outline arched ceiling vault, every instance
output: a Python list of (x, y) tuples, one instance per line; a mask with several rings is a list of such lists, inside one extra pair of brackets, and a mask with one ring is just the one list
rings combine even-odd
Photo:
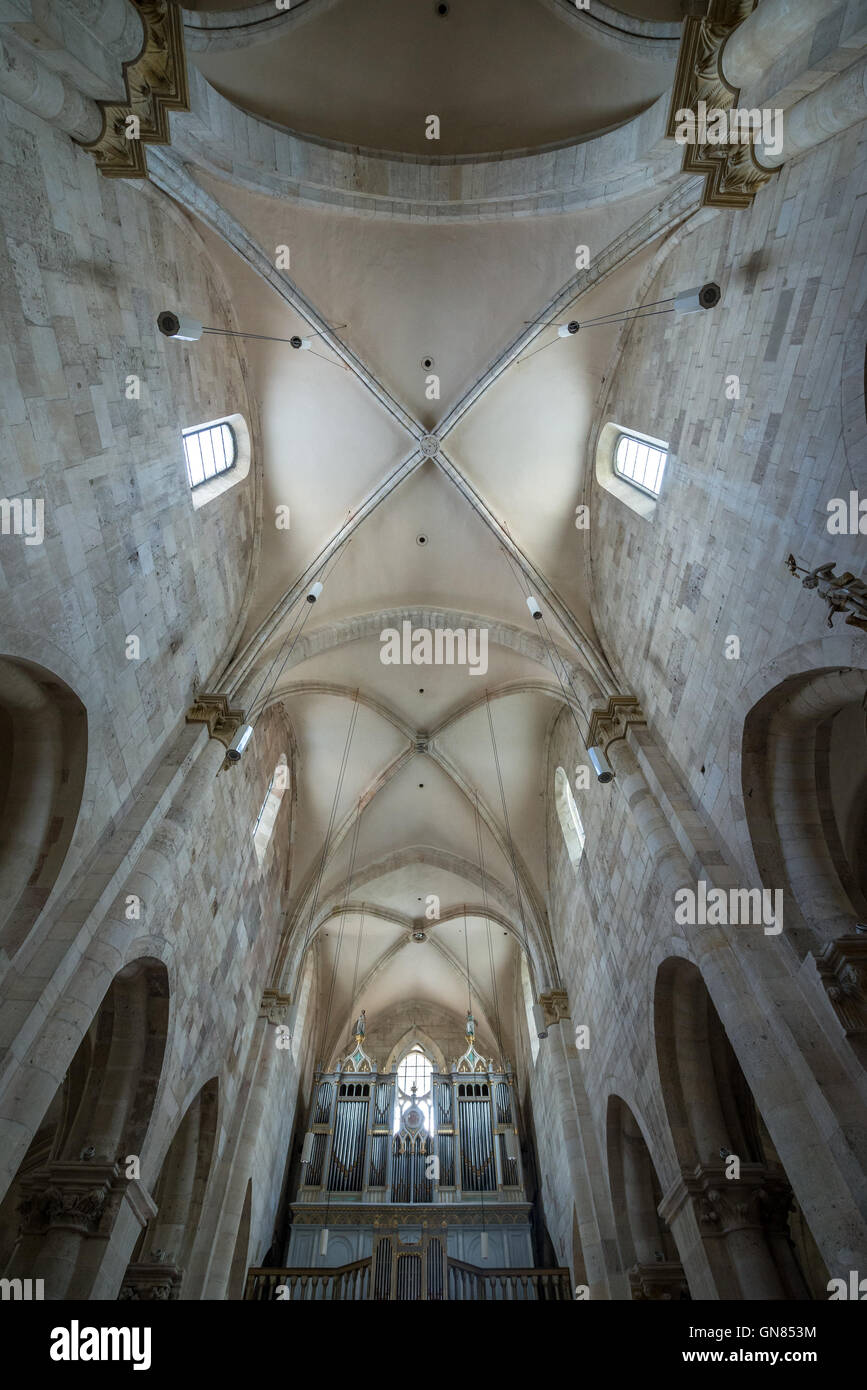
[[(466, 1006), (467, 973), (482, 1029), (511, 1047), (517, 967), (526, 950), (537, 991), (560, 984), (547, 913), (546, 760), (551, 725), (567, 709), (582, 738), (592, 706), (618, 692), (615, 673), (594, 629), (585, 534), (574, 522), (587, 482), (587, 449), (621, 337), (609, 323), (560, 340), (554, 327), (569, 318), (604, 318), (633, 303), (664, 241), (696, 212), (702, 191), (660, 139), (678, 37), (669, 0), (639, 0), (581, 10), (563, 0), (453, 0), (447, 20), (402, 0), (299, 0), (279, 11), (269, 2), (228, 10), (222, 2), (184, 15), (192, 62), (191, 113), (173, 117), (173, 146), (149, 149), (150, 178), (190, 216), (230, 288), (237, 325), (263, 337), (244, 341), (255, 465), (261, 474), (263, 521), (245, 631), (225, 666), (208, 680), (254, 721), (279, 702), (291, 729), (292, 857), (281, 942), (270, 980), (291, 993), (309, 952), (318, 957), (320, 1056), (339, 1046), (359, 1006), (383, 1014), (412, 999), (455, 1021)], [(388, 662), (383, 633), (475, 631), (485, 650), (464, 663)], [(421, 135), (428, 111), (441, 113), (442, 137), (434, 152)], [(294, 333), (313, 337), (313, 352), (294, 351), (286, 342)], [(542, 603), (544, 628), (529, 615), (528, 591)], [(315, 578), (325, 583), (316, 605), (304, 601)], [(166, 344), (166, 352), (195, 353), (195, 345)]]
[[(515, 942), (501, 930), (488, 942), (487, 920), (468, 914), (430, 931), (424, 944), (415, 943), (401, 928), (395, 933), (385, 932), (365, 956), (369, 958), (366, 968), (355, 973), (354, 966), (362, 921), (346, 914), (342, 939), (337, 918), (337, 934), (318, 938), (323, 1022), (319, 1051), (324, 1057), (339, 1053), (351, 1036), (352, 1024), (363, 1006), (370, 1017), (381, 1016), (404, 1000), (402, 989), (412, 989), (420, 959), (428, 981), (427, 996), (444, 1010), (461, 1014), (470, 999), (479, 1030), (496, 1040), (502, 1039), (505, 1051), (514, 1046), (514, 1034), (502, 990), (512, 988), (512, 976), (519, 959)], [(469, 977), (466, 966), (467, 938), (469, 942)], [(373, 923), (365, 916), (367, 930)]]

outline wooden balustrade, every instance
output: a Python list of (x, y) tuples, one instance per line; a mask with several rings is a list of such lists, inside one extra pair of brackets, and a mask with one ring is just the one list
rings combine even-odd
[(343, 1266), (332, 1268), (287, 1268), (281, 1269), (251, 1268), (248, 1272), (244, 1296), (248, 1301), (277, 1301), (279, 1287), (285, 1291), (278, 1298), (286, 1301), (320, 1301), (324, 1300), (363, 1301), (371, 1297), (370, 1280), (372, 1256)]
[(448, 1258), (448, 1299), (461, 1301), (572, 1301), (570, 1271), (565, 1268), (542, 1269), (532, 1268), (485, 1268)]
[[(448, 1300), (460, 1301), (570, 1301), (572, 1296), (569, 1270), (565, 1268), (542, 1269), (530, 1268), (484, 1268), (446, 1257), (446, 1286)], [(286, 1301), (365, 1301), (373, 1297), (372, 1256), (343, 1266), (330, 1269), (300, 1268), (275, 1269), (253, 1268), (248, 1271), (244, 1299), (255, 1301), (276, 1301), (278, 1288), (285, 1289), (280, 1298)]]

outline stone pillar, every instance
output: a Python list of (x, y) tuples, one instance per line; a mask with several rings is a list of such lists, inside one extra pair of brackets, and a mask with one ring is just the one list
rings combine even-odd
[(677, 887), (694, 886), (695, 875), (691, 873), (688, 861), (642, 771), (635, 754), (627, 739), (631, 729), (643, 727), (646, 721), (640, 706), (635, 698), (614, 696), (605, 707), (592, 710), (589, 724), (589, 745), (603, 746), (616, 775), (617, 786), (628, 802), (631, 814), (643, 838), (666, 895), (670, 895), (674, 912), (673, 896)]
[[(289, 997), (269, 988), (264, 995), (247, 1056), (245, 1080), (231, 1123), (232, 1144), (221, 1160), (206, 1218), (208, 1237), (193, 1254), (190, 1277), (185, 1285), (184, 1297), (201, 1297), (220, 1300), (225, 1299), (230, 1278), (237, 1236), (257, 1144), (266, 1107), (274, 1101), (270, 1090), (275, 1082), (275, 1070), (283, 1059), (291, 1065), (292, 1050), (277, 1047), (276, 1028), (287, 1023), (290, 1013)], [(286, 1103), (281, 1139), (286, 1137), (281, 1153), (287, 1152), (297, 1101), (297, 1090), (293, 1102)]]
[(23, 1196), (19, 1208), (22, 1230), (8, 1270), (8, 1277), (44, 1278), (46, 1299), (53, 1300), (89, 1298), (122, 1209), (127, 1208), (139, 1230), (156, 1211), (153, 1201), (139, 1182), (125, 1179), (115, 1163), (79, 1161), (53, 1163), (21, 1180)]
[(781, 1213), (783, 1221), (791, 1203), (791, 1190), (782, 1172), (761, 1164), (741, 1164), (739, 1178), (726, 1179), (724, 1163), (716, 1164), (698, 1164), (691, 1174), (686, 1168), (660, 1203), (660, 1214), (672, 1227), (678, 1223), (685, 1207), (691, 1206), (708, 1253), (720, 1298), (743, 1300), (781, 1300), (792, 1296), (788, 1284), (781, 1277), (769, 1236), (779, 1237)]
[(125, 0), (17, 0), (4, 0), (0, 22), (7, 35), (26, 47), (28, 53), (86, 97), (109, 100), (122, 98), (125, 94), (124, 65), (135, 61), (140, 55), (145, 39), (144, 6)]
[(155, 1259), (151, 1262), (131, 1264), (128, 1268), (118, 1296), (119, 1301), (175, 1301), (179, 1299), (182, 1271), (176, 1266), (169, 1263), (162, 1263), (156, 1256), (163, 1252), (154, 1252)]
[(77, 140), (84, 142), (96, 141), (102, 129), (102, 113), (94, 101), (83, 95), (61, 75), (46, 68), (32, 52), (9, 36), (0, 36), (0, 93)]
[(616, 1239), (602, 1156), (597, 1144), (577, 1050), (574, 1043), (567, 991), (556, 989), (540, 994), (539, 1001), (544, 1010), (549, 1033), (542, 1047), (549, 1051), (548, 1072), (558, 1091), (557, 1110), (561, 1123), (563, 1155), (568, 1172), (568, 1183), (578, 1220), (582, 1251), (591, 1299), (604, 1299), (625, 1295), (625, 1288), (618, 1288)]
[(733, 31), (723, 45), (719, 57), (719, 72), (727, 86), (738, 90), (758, 81), (785, 50), (808, 35), (841, 5), (841, 0), (761, 0), (757, 7)]
[(830, 138), (867, 118), (867, 59), (862, 58), (805, 97), (784, 112), (782, 151), (769, 154), (760, 135), (756, 138), (754, 146), (755, 156), (764, 168), (775, 169), (787, 161), (810, 150)]
[(681, 1301), (689, 1298), (689, 1291), (683, 1268), (678, 1262), (664, 1261), (650, 1264), (636, 1264), (628, 1272), (632, 1301)]

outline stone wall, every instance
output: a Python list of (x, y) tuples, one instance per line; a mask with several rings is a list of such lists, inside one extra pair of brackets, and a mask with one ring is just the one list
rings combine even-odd
[[(593, 482), (590, 486), (592, 581), (596, 628), (628, 691), (637, 695), (692, 798), (715, 825), (731, 851), (749, 863), (749, 849), (734, 819), (739, 814), (737, 788), (729, 784), (730, 734), (744, 723), (741, 693), (757, 673), (777, 663), (780, 680), (788, 671), (780, 656), (801, 643), (822, 643), (824, 665), (864, 665), (867, 637), (837, 618), (829, 633), (822, 599), (803, 590), (784, 565), (790, 551), (807, 569), (833, 559), (838, 570), (863, 575), (864, 549), (860, 535), (831, 536), (826, 528), (829, 499), (867, 493), (867, 434), (863, 386), (864, 345), (867, 334), (867, 251), (863, 229), (863, 179), (867, 134), (858, 126), (783, 169), (748, 210), (717, 214), (677, 244), (644, 294), (648, 302), (709, 279), (721, 285), (724, 300), (717, 310), (681, 318), (661, 316), (632, 326), (600, 417), (668, 441), (672, 450), (653, 519), (645, 521)], [(739, 637), (740, 658), (726, 658), (726, 638)], [(739, 376), (740, 399), (726, 398), (729, 376)]]
[[(603, 644), (627, 691), (642, 700), (649, 727), (629, 737), (630, 756), (613, 784), (575, 790), (587, 843), (577, 870), (570, 863), (553, 800), (554, 770), (588, 762), (569, 715), (560, 714), (550, 737), (548, 763), (549, 914), (572, 1017), (552, 1027), (535, 1065), (524, 1055), (543, 1167), (551, 1177), (542, 1194), (546, 1222), (561, 1260), (569, 1256), (576, 1170), (551, 1145), (569, 1124), (560, 1057), (565, 1056), (581, 1143), (594, 1151), (606, 1175), (608, 1100), (616, 1094), (630, 1107), (647, 1142), (663, 1194), (678, 1179), (679, 1167), (664, 1095), (671, 1082), (657, 1056), (656, 971), (668, 957), (696, 960), (790, 1180), (830, 1266), (860, 1248), (862, 1236), (831, 1234), (831, 1206), (821, 1192), (834, 1164), (848, 1165), (854, 1145), (842, 1138), (864, 1079), (816, 984), (815, 964), (789, 941), (743, 926), (703, 933), (675, 926), (671, 887), (680, 861), (692, 876), (756, 886), (761, 883), (745, 819), (740, 751), (746, 715), (756, 701), (792, 672), (865, 665), (867, 638), (838, 619), (829, 633), (822, 601), (790, 576), (783, 562), (790, 550), (809, 568), (827, 560), (863, 574), (862, 538), (828, 535), (826, 502), (867, 486), (863, 382), (865, 265), (860, 189), (867, 142), (857, 128), (782, 171), (748, 210), (710, 215), (679, 241), (643, 293), (648, 302), (712, 278), (724, 289), (720, 310), (679, 320), (658, 317), (631, 327), (596, 428), (610, 419), (670, 442), (672, 451), (656, 513), (647, 521), (593, 481), (589, 483), (594, 617)], [(624, 1297), (608, 1187), (593, 1190), (590, 1155), (579, 1169), (590, 1184), (578, 1198), (589, 1271), (598, 1249), (605, 1252), (609, 1296)], [(805, 1116), (824, 1109), (823, 1093), (840, 1086), (823, 1119), (830, 1142), (825, 1171), (808, 1159)], [(693, 1296), (720, 1297), (701, 1273), (693, 1280)], [(574, 1029), (581, 1023), (589, 1028), (589, 1047), (575, 1049)], [(740, 377), (740, 399), (726, 399), (726, 377)], [(725, 658), (727, 636), (740, 637), (740, 658)], [(648, 835), (648, 808), (655, 808), (659, 830)]]
[[(169, 738), (177, 731), (196, 684), (205, 685), (224, 657), (241, 612), (253, 554), (256, 428), (237, 349), (218, 337), (185, 347), (162, 338), (155, 326), (160, 309), (179, 304), (210, 325), (230, 324), (226, 292), (190, 220), (146, 182), (100, 178), (90, 155), (15, 104), (3, 102), (0, 129), (0, 342), (2, 496), (44, 501), (44, 542), (26, 545), (22, 535), (0, 535), (0, 652), (37, 663), (60, 676), (78, 695), (88, 711), (89, 749), (87, 780), (76, 834), (57, 884), (58, 893), (101, 837), (118, 823)], [(254, 464), (248, 479), (198, 511), (192, 508), (178, 429), (236, 411), (244, 415), (253, 430)], [(128, 637), (139, 638), (140, 656), (128, 658)]]

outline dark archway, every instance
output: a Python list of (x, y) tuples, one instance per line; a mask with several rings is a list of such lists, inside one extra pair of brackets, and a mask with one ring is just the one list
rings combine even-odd
[(72, 690), (48, 670), (29, 662), (6, 656), (0, 657), (0, 943), (11, 956), (25, 939), (48, 898), (63, 865), (76, 826), (85, 780), (87, 757), (87, 718), (84, 706)]
[(122, 1299), (176, 1299), (180, 1297), (184, 1276), (188, 1268), (200, 1219), (213, 1160), (218, 1119), (218, 1080), (213, 1078), (204, 1085), (188, 1108), (173, 1138), (164, 1160), (153, 1196), (158, 1211), (140, 1235), (118, 1296)]
[(701, 1252), (709, 1265), (718, 1297), (733, 1299), (824, 1299), (828, 1275), (803, 1216), (731, 1044), (697, 967), (685, 959), (668, 959), (658, 970), (655, 995), (655, 1036), (664, 1099), (682, 1177), (662, 1203), (662, 1212), (676, 1236), (689, 1274), (688, 1248), (700, 1237)]
[(673, 1235), (659, 1212), (662, 1194), (655, 1167), (640, 1127), (628, 1105), (619, 1096), (610, 1096), (608, 1106), (607, 1129), (609, 1181), (621, 1261), (627, 1274), (633, 1299), (637, 1301), (680, 1301), (689, 1298), (689, 1289)]
[(134, 1175), (151, 1120), (164, 1059), (168, 1027), (169, 991), (165, 965), (144, 957), (123, 968), (113, 980), (59, 1087), (0, 1207), (0, 1243), (9, 1276), (44, 1277), (47, 1299), (87, 1298), (97, 1277), (119, 1212), (127, 1201), (137, 1213), (141, 1208), (133, 1188), (138, 1179)]

